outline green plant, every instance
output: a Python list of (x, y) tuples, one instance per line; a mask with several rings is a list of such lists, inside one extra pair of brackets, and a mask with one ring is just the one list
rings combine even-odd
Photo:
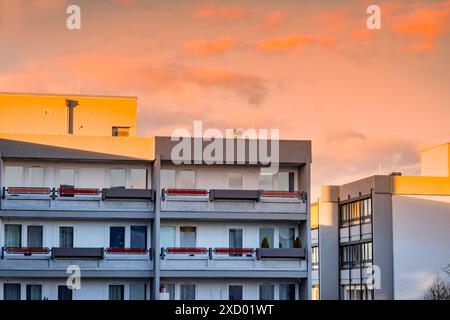
[(294, 242), (294, 248), (302, 248), (302, 243), (299, 237), (297, 237)]
[(261, 248), (269, 248), (270, 246), (270, 245), (268, 237), (264, 237), (262, 240), (261, 244)]

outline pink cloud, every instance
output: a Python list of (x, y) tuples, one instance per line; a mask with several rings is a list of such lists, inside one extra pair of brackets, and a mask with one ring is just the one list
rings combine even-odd
[(209, 41), (202, 39), (198, 38), (187, 41), (184, 45), (184, 50), (188, 52), (193, 54), (208, 55), (219, 54), (229, 50), (236, 47), (236, 41), (231, 37), (224, 37), (218, 39)]
[(310, 44), (312, 41), (311, 37), (299, 35), (298, 34), (294, 34), (288, 36), (276, 38), (270, 38), (259, 41), (256, 45), (256, 49), (260, 51), (267, 52), (286, 52), (293, 49), (297, 48), (302, 45)]

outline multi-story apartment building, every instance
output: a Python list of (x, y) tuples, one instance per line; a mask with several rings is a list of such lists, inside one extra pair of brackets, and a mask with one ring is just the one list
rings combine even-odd
[(372, 300), (377, 299), (422, 299), (426, 289), (432, 281), (450, 261), (450, 143), (424, 150), (421, 154), (421, 176), (402, 176), (399, 172), (384, 176), (378, 175), (339, 186), (322, 186), (322, 194), (317, 203), (312, 204), (311, 232), (312, 252), (312, 299)]
[[(226, 164), (201, 162), (193, 156), (185, 156), (183, 164), (173, 164), (172, 151), (177, 142), (168, 137), (136, 137), (136, 98), (118, 97), (0, 94), (0, 178), (1, 188), (0, 211), (0, 299), (268, 299), (308, 299), (310, 290), (309, 227), (309, 205), (311, 145), (309, 141), (279, 141), (274, 148), (268, 143), (269, 153), (279, 151), (279, 170), (273, 175), (261, 174), (266, 166), (258, 157), (255, 163), (250, 160), (250, 140), (242, 139), (247, 151), (242, 162), (236, 158), (238, 139), (224, 139), (220, 141), (233, 143), (233, 152), (224, 147), (224, 157), (234, 159)], [(80, 287), (73, 290), (67, 286), (67, 278), (76, 283), (78, 269), (80, 273)], [(208, 142), (191, 138), (192, 146), (200, 146), (202, 152), (208, 148)], [(258, 140), (256, 152), (262, 153), (261, 145)]]

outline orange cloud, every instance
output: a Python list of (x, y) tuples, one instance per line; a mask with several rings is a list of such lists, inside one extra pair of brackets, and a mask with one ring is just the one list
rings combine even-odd
[(242, 18), (246, 16), (247, 12), (237, 5), (233, 6), (217, 5), (209, 5), (197, 9), (194, 14), (199, 17), (211, 17), (224, 19), (229, 20), (234, 20)]
[(199, 38), (188, 41), (184, 44), (184, 50), (190, 53), (196, 54), (207, 55), (219, 54), (231, 49), (236, 46), (236, 42), (233, 38), (229, 37), (225, 37), (210, 41), (204, 40)]
[(260, 41), (256, 44), (256, 48), (260, 51), (267, 52), (286, 52), (292, 49), (294, 49), (302, 45), (309, 44), (312, 42), (312, 38), (307, 36), (303, 36), (294, 34), (294, 35), (285, 36), (285, 37), (265, 39)]
[(261, 23), (263, 27), (269, 28), (274, 27), (280, 25), (284, 17), (284, 12), (280, 10), (276, 10), (269, 13), (262, 19)]
[(416, 53), (431, 52), (436, 50), (437, 46), (437, 41), (447, 35), (450, 31), (450, 1), (444, 1), (420, 7), (420, 6), (409, 12), (405, 13), (400, 13), (394, 16), (392, 20), (394, 21), (391, 25), (392, 30), (399, 35), (412, 37), (415, 41), (409, 44), (406, 48), (408, 51)]

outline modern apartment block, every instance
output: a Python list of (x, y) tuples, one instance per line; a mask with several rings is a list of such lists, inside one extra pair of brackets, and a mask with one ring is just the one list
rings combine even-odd
[(399, 173), (383, 176), (379, 175), (338, 186), (322, 186), (322, 194), (317, 203), (312, 204), (311, 232), (312, 254), (312, 299), (370, 300), (387, 299), (422, 299), (425, 291), (432, 281), (450, 261), (450, 143), (423, 150), (421, 154), (421, 176), (403, 176)]
[[(183, 164), (175, 164), (171, 153), (177, 142), (168, 137), (136, 137), (136, 98), (48, 95), (0, 94), (0, 180), (1, 186), (0, 209), (0, 300), (23, 299), (96, 299), (131, 300), (154, 299), (221, 299), (225, 300), (256, 299), (308, 299), (310, 294), (309, 205), (311, 150), (310, 141), (266, 141), (243, 139), (222, 139), (224, 158), (233, 160), (228, 164), (210, 163), (195, 157), (194, 148), (206, 151), (210, 143), (196, 138), (189, 139), (193, 152), (185, 155)], [(258, 156), (255, 163), (249, 149), (261, 154), (267, 146), (269, 154), (279, 151), (279, 171), (273, 175), (265, 174), (266, 163)], [(67, 287), (68, 276), (74, 281), (78, 267), (80, 272), (80, 288), (72, 290)], [(246, 151), (243, 161), (237, 158), (240, 142)], [(257, 149), (251, 149), (254, 141)]]

